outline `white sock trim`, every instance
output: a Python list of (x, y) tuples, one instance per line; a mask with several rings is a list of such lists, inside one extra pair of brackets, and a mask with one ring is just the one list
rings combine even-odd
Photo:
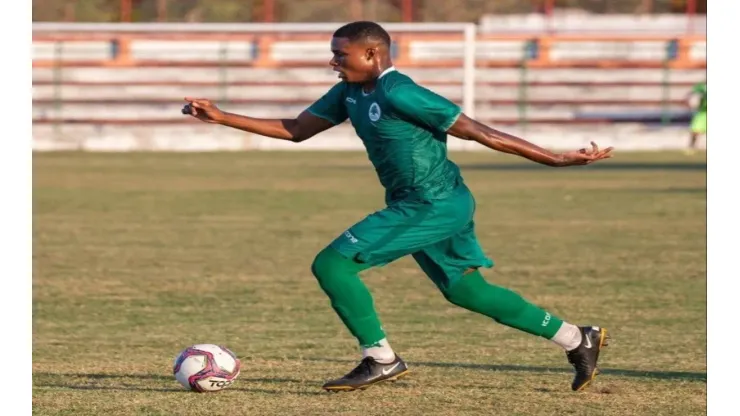
[(367, 357), (373, 357), (377, 361), (383, 363), (388, 363), (392, 362), (395, 358), (395, 354), (390, 346), (388, 341), (384, 338), (378, 342), (379, 345), (367, 348), (362, 348), (362, 355), (363, 359)]
[(578, 347), (582, 341), (582, 335), (580, 329), (574, 325), (563, 321), (563, 324), (551, 340), (552, 341), (563, 348), (567, 351), (570, 351)]

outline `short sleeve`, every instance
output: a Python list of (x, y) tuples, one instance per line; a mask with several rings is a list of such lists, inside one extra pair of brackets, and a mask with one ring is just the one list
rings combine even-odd
[(415, 83), (408, 83), (393, 87), (387, 96), (394, 110), (401, 116), (418, 125), (437, 131), (446, 132), (457, 120), (462, 111), (460, 107), (451, 101)]
[(346, 85), (343, 81), (334, 86), (325, 94), (308, 108), (307, 111), (316, 116), (327, 120), (337, 125), (345, 121), (348, 117), (344, 101), (345, 89)]

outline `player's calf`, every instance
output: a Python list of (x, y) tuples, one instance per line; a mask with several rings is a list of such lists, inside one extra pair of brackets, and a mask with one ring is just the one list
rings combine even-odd
[(313, 263), (311, 269), (320, 286), (330, 299), (330, 304), (348, 329), (358, 340), (361, 345), (372, 345), (385, 338), (370, 292), (359, 277), (358, 273), (366, 267), (343, 256), (333, 248), (326, 248), (319, 253)]
[(569, 361), (574, 367), (576, 374), (571, 388), (576, 391), (581, 390), (588, 386), (597, 374), (597, 363), (601, 349), (607, 345), (606, 329), (596, 327), (579, 327), (567, 322), (532, 304), (513, 291), (486, 282), (478, 271), (466, 274), (456, 283), (444, 291), (444, 295), (450, 302), (467, 309), (487, 316), (504, 325), (538, 336), (548, 339), (565, 350)]

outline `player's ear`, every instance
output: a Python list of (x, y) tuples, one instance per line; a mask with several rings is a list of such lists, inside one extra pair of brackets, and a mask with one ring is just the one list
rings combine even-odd
[(378, 53), (377, 48), (374, 47), (366, 49), (365, 57), (368, 61), (373, 59), (377, 54)]

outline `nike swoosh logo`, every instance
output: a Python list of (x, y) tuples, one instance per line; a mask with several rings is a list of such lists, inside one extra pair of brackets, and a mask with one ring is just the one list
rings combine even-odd
[(585, 337), (585, 347), (590, 349), (592, 346), (591, 340), (589, 335), (585, 335), (584, 333)]
[(397, 363), (390, 368), (386, 368), (382, 369), (382, 374), (385, 376), (392, 372), (394, 369), (400, 365), (400, 362)]

